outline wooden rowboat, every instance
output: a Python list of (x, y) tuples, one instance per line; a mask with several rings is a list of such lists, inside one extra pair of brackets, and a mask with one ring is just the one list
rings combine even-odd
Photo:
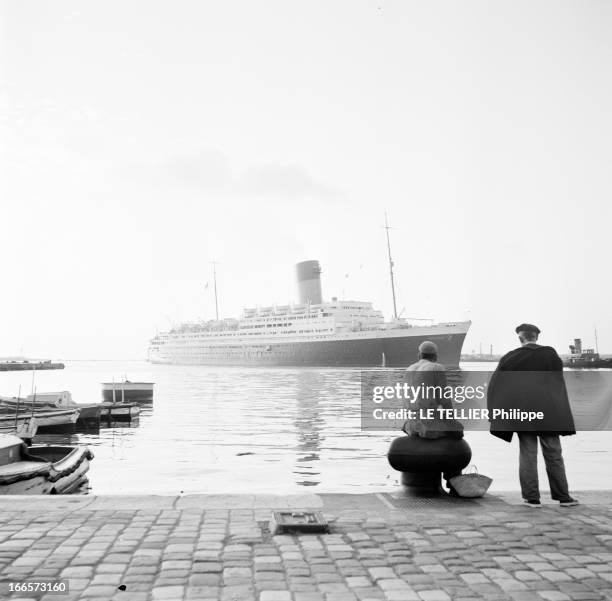
[(0, 435), (0, 494), (8, 495), (37, 494), (68, 494), (76, 491), (87, 482), (86, 474), (89, 469), (89, 464), (94, 454), (86, 447), (58, 446), (33, 446), (29, 448), (18, 437), (11, 435)]
[(15, 419), (16, 414), (18, 420), (24, 419), (30, 417), (35, 417), (38, 425), (38, 433), (52, 432), (56, 430), (61, 430), (65, 428), (73, 428), (79, 416), (79, 408), (68, 408), (60, 409), (49, 406), (35, 406), (31, 408), (26, 405), (21, 398), (19, 401), (5, 398), (0, 400), (0, 420), (7, 419)]
[[(33, 408), (35, 417), (41, 415), (41, 412), (52, 412), (60, 410), (69, 411), (73, 411), (78, 410), (76, 425), (77, 428), (94, 424), (99, 425), (100, 416), (102, 407), (100, 403), (86, 404), (78, 404), (72, 400), (71, 392), (67, 391), (59, 392), (44, 392), (31, 395), (24, 399), (0, 397), (0, 411), (14, 411), (19, 410), (29, 414)], [(39, 419), (39, 426), (43, 426), (43, 431), (46, 426), (57, 426), (61, 423), (49, 423), (43, 419)], [(69, 426), (74, 422), (70, 421), (65, 423)]]

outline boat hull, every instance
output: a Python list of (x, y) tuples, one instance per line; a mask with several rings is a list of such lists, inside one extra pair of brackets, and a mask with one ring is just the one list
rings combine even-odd
[(564, 366), (568, 368), (575, 369), (612, 369), (612, 359), (599, 359), (590, 361), (584, 360), (564, 361)]
[(364, 335), (360, 337), (319, 340), (233, 344), (192, 346), (184, 349), (179, 347), (157, 350), (149, 353), (149, 361), (153, 363), (219, 365), (260, 366), (352, 367), (405, 367), (416, 361), (419, 345), (427, 339), (437, 343), (439, 361), (447, 366), (458, 366), (463, 343), (469, 324), (457, 331), (446, 333), (442, 327), (432, 331), (425, 328), (416, 328), (408, 334), (397, 333), (393, 335), (381, 336)]
[(99, 431), (101, 419), (102, 404), (92, 404), (88, 405), (82, 404), (78, 404), (79, 412), (79, 416), (75, 424), (75, 430), (79, 432), (85, 432), (92, 433)]
[(64, 447), (47, 446), (43, 447), (29, 447), (28, 453), (46, 461), (40, 463), (26, 460), (0, 467), (0, 495), (47, 494), (69, 494), (78, 490), (87, 482), (87, 473), (93, 455), (89, 449), (81, 447)]
[(114, 403), (103, 403), (101, 413), (101, 418), (105, 420), (120, 421), (129, 421), (138, 417), (140, 413), (140, 408), (138, 405), (131, 403)]
[(79, 415), (79, 408), (61, 409), (56, 409), (52, 407), (35, 407), (33, 411), (29, 410), (25, 404), (21, 403), (18, 411), (16, 402), (3, 400), (1, 404), (0, 411), (0, 423), (10, 422), (15, 419), (15, 413), (18, 413), (18, 420), (25, 420), (32, 417), (36, 420), (38, 434), (73, 431)]
[(46, 411), (35, 411), (34, 416), (38, 424), (38, 434), (53, 433), (71, 432), (75, 430), (77, 421), (79, 416), (79, 409), (68, 409), (70, 410)]

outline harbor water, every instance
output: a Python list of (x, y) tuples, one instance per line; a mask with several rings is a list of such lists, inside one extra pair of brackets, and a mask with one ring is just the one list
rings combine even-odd
[[(87, 444), (96, 454), (89, 471), (90, 491), (97, 494), (144, 494), (339, 492), (387, 492), (400, 486), (398, 475), (388, 465), (385, 456), (391, 440), (401, 433), (360, 430), (360, 371), (356, 369), (333, 369), (251, 368), (153, 365), (142, 361), (67, 361), (65, 370), (36, 372), (34, 383), (38, 392), (69, 390), (77, 404), (101, 401), (101, 382), (124, 379), (155, 382), (154, 403), (143, 409), (137, 422), (118, 424), (95, 433), (38, 436), (34, 442)], [(610, 432), (579, 432), (577, 436), (563, 438), (564, 455), (571, 489), (612, 489), (612, 450), (609, 444)], [(465, 432), (473, 452), (472, 462), (481, 472), (495, 478), (491, 491), (518, 490), (518, 443), (508, 444), (485, 432)], [(20, 385), (23, 397), (31, 392), (32, 372), (9, 372), (0, 374), (0, 395), (16, 396)], [(466, 364), (465, 369), (493, 370), (493, 364)], [(543, 465), (540, 471), (540, 488), (548, 490)]]

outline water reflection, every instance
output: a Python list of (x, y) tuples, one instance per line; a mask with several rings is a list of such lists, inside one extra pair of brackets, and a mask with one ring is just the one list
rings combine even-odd
[(322, 373), (317, 371), (296, 372), (295, 382), (296, 392), (296, 411), (294, 421), (297, 436), (296, 451), (296, 458), (293, 472), (297, 477), (296, 484), (303, 486), (317, 486), (320, 482), (320, 473), (316, 468), (316, 464), (319, 460), (321, 443), (324, 439), (322, 433), (324, 422), (321, 414), (319, 390), (321, 390), (324, 378)]
[[(358, 492), (386, 490), (397, 481), (396, 473), (389, 468), (385, 456), (391, 439), (401, 433), (360, 430), (360, 369), (266, 369), (152, 365), (142, 362), (67, 362), (65, 371), (37, 373), (37, 390), (70, 390), (77, 403), (93, 403), (101, 398), (100, 383), (127, 371), (132, 379), (156, 382), (154, 406), (142, 407), (139, 420), (102, 422), (98, 429), (35, 437), (35, 441), (56, 444), (87, 444), (95, 454), (88, 475), (94, 494), (267, 493), (296, 492), (308, 487), (327, 492)], [(610, 476), (602, 476), (595, 482), (588, 476), (595, 451), (601, 474), (612, 474), (612, 450), (607, 432), (585, 432), (564, 441), (564, 453), (573, 485), (577, 488), (611, 487)], [(516, 487), (516, 449), (500, 443), (486, 432), (468, 432), (474, 460), (479, 469), (495, 478), (494, 487), (501, 491)], [(31, 386), (31, 374), (0, 374), (0, 392)], [(584, 400), (577, 414), (591, 412), (588, 403), (594, 398), (585, 386), (578, 387)]]
[[(117, 420), (109, 416), (103, 416), (98, 420), (77, 421), (77, 423), (58, 428), (52, 432), (45, 432), (34, 437), (32, 444), (41, 445), (66, 446), (87, 445), (91, 450), (98, 451), (101, 447), (110, 452), (111, 457), (115, 460), (125, 459), (129, 448), (128, 439), (125, 434), (141, 426), (141, 417), (145, 420), (152, 415), (153, 409), (152, 404), (147, 404), (142, 406), (139, 416)], [(69, 494), (88, 494), (93, 490), (88, 479), (79, 488)], [(90, 466), (90, 474), (94, 471), (98, 464), (93, 462)]]

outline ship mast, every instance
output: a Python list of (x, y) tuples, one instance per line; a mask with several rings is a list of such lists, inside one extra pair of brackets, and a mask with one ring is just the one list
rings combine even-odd
[(216, 266), (217, 262), (215, 261), (210, 261), (213, 266), (213, 278), (214, 290), (215, 304), (215, 308), (216, 320), (218, 321), (219, 318), (218, 307), (217, 282), (216, 279)]
[(598, 339), (596, 326), (594, 326), (594, 330), (595, 344), (596, 353), (599, 354), (598, 343)]
[(391, 288), (393, 301), (394, 318), (396, 321), (398, 317), (397, 312), (396, 299), (393, 268), (394, 264), (392, 259), (390, 243), (389, 231), (390, 227), (388, 224), (387, 214), (385, 210), (385, 225), (388, 253), (389, 267)]

